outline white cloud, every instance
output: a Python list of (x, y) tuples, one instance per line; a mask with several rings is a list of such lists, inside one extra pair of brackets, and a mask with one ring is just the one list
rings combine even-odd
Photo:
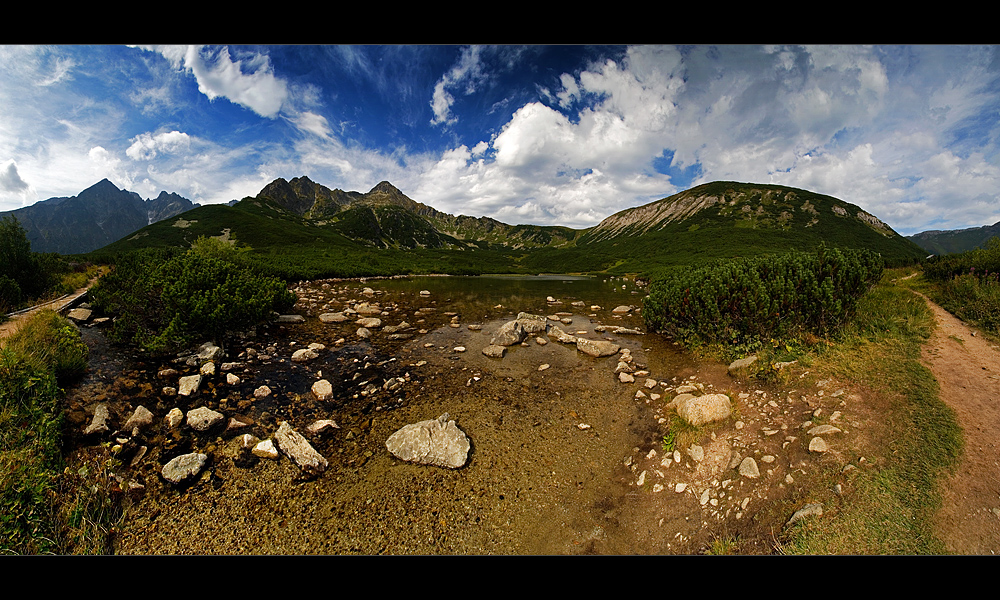
[(431, 125), (456, 123), (456, 118), (451, 115), (451, 107), (455, 101), (454, 97), (446, 88), (458, 88), (464, 85), (464, 94), (470, 94), (474, 92), (478, 83), (483, 77), (482, 66), (480, 62), (480, 49), (477, 45), (464, 48), (457, 64), (450, 69), (435, 85), (431, 103), (431, 107), (434, 114)]
[(146, 48), (160, 52), (177, 68), (191, 72), (195, 76), (199, 90), (211, 100), (222, 97), (247, 108), (262, 116), (269, 118), (275, 118), (290, 95), (285, 81), (275, 76), (268, 57), (256, 54), (245, 54), (238, 60), (232, 60), (227, 46), (213, 51), (200, 46), (158, 46)]
[(132, 138), (133, 143), (126, 151), (126, 155), (133, 160), (150, 160), (156, 157), (158, 153), (173, 153), (184, 152), (190, 149), (192, 139), (185, 133), (174, 130), (169, 132), (164, 132), (153, 135), (147, 132)]
[(22, 194), (28, 191), (30, 187), (21, 177), (17, 169), (17, 163), (13, 160), (7, 160), (0, 168), (0, 190), (7, 193)]

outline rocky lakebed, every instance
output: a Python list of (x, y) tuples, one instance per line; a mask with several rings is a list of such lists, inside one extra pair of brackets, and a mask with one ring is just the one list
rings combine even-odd
[[(745, 378), (741, 366), (696, 360), (659, 335), (647, 334), (640, 314), (644, 289), (630, 279), (536, 278), (532, 281), (428, 277), (302, 282), (293, 288), (299, 299), (292, 313), (227, 340), (213, 340), (174, 357), (155, 359), (107, 343), (96, 315), (75, 313), (91, 353), (91, 370), (66, 392), (68, 476), (111, 487), (126, 509), (113, 534), (118, 554), (444, 554), (461, 555), (694, 554), (707, 552), (716, 541), (741, 537), (743, 550), (766, 555), (779, 551), (782, 531), (794, 522), (834, 509), (849, 496), (852, 470), (866, 468), (864, 433), (878, 417), (856, 391), (787, 364), (793, 384), (775, 388)], [(832, 469), (842, 475), (835, 489), (817, 489), (814, 482)]]

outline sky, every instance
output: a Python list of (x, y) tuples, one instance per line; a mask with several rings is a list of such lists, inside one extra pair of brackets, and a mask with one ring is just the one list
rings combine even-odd
[(1000, 46), (946, 45), (884, 46), (842, 45), (796, 46), (740, 45), (651, 46), (525, 45), (303, 45), (250, 46), (0, 45), (0, 212), (54, 197), (73, 196), (103, 179), (150, 199), (167, 190), (204, 205), (256, 196), (273, 179), (304, 176), (330, 188), (364, 192), (387, 180), (409, 197), (447, 213), (491, 217), (506, 223), (590, 227), (620, 210), (645, 204), (701, 184), (719, 180), (781, 184), (830, 195), (862, 207), (902, 234), (982, 226), (1000, 222)]

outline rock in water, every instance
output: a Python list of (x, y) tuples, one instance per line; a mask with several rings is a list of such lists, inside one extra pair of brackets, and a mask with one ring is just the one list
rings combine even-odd
[(523, 325), (517, 319), (506, 323), (499, 329), (491, 341), (491, 345), (506, 346), (510, 346), (521, 343), (527, 337), (527, 333), (524, 329)]
[(455, 469), (464, 466), (470, 449), (470, 443), (466, 435), (456, 425), (454, 420), (447, 420), (450, 416), (446, 413), (434, 420), (429, 420), (405, 426), (390, 436), (386, 442), (387, 449), (396, 457), (406, 461)]
[(327, 460), (313, 448), (305, 438), (291, 427), (287, 422), (283, 420), (274, 436), (279, 449), (294, 462), (305, 472), (311, 475), (317, 475), (323, 472), (328, 466)]
[(198, 453), (191, 453), (178, 456), (167, 463), (163, 468), (161, 472), (163, 478), (172, 483), (178, 484), (186, 480), (199, 474), (204, 467), (208, 459), (207, 455)]
[(591, 356), (598, 357), (609, 356), (619, 352), (620, 346), (611, 342), (603, 340), (593, 340), (582, 338), (577, 338), (576, 343), (578, 349), (583, 352)]

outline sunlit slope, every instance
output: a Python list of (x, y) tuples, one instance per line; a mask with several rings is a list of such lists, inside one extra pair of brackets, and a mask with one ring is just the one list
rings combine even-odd
[(656, 202), (616, 213), (582, 235), (577, 243), (580, 253), (591, 254), (617, 270), (638, 271), (658, 266), (698, 263), (714, 259), (756, 255), (794, 250), (814, 250), (821, 242), (831, 247), (866, 248), (880, 253), (888, 264), (905, 263), (918, 260), (926, 254), (920, 247), (897, 233), (879, 219), (853, 204), (828, 196), (785, 186), (728, 182), (715, 182), (696, 187)]

